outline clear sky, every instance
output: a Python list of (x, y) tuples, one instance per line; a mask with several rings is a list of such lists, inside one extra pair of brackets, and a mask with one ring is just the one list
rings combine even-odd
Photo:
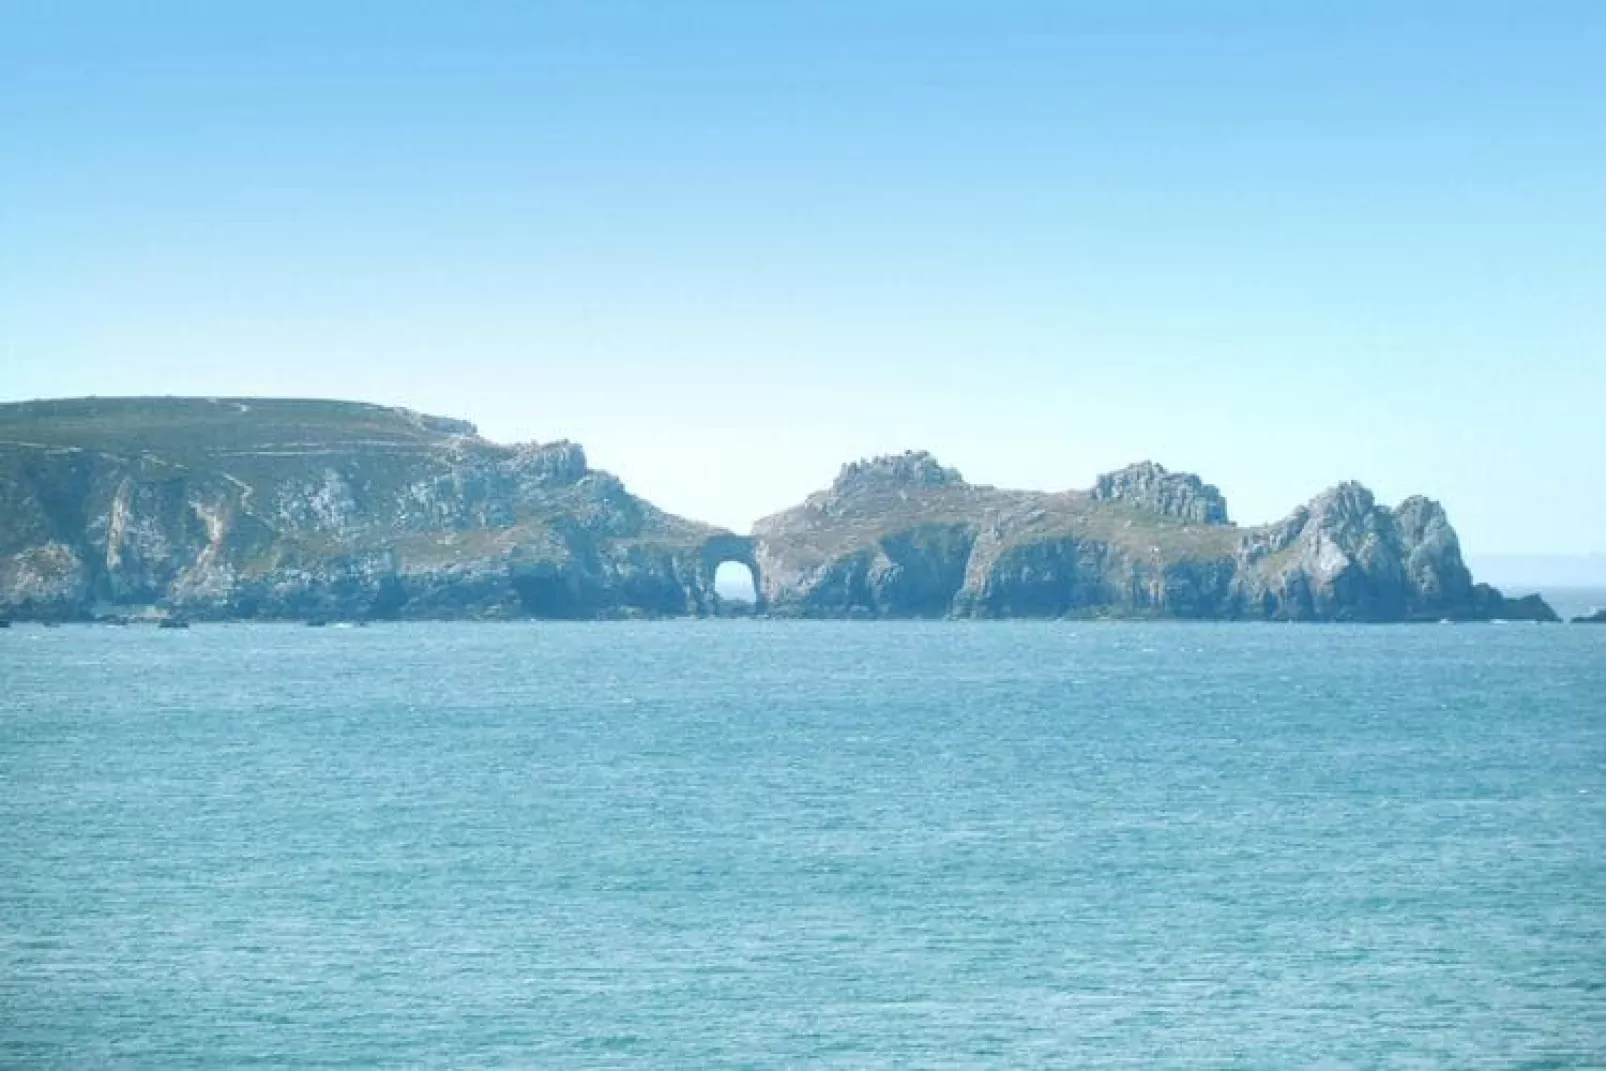
[(828, 482), (845, 459), (922, 446), (978, 482), (1052, 489), (1087, 486), (1098, 472), (1147, 457), (1220, 483), (1239, 521), (1268, 521), (1340, 478), (1362, 479), (1390, 501), (1421, 490), (1445, 501), (1470, 553), (1606, 551), (1606, 2), (1447, 1), (771, 2), (128, 2), (0, 2), (0, 398), (98, 394), (258, 394), (360, 398), (466, 417), (495, 439), (579, 439), (595, 461), (665, 508), (738, 528)]

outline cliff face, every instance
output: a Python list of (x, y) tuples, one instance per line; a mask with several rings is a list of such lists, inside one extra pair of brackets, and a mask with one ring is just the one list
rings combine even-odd
[(504, 446), (486, 441), (467, 423), (354, 403), (237, 399), (86, 399), (0, 406), (0, 617), (72, 619), (161, 608), (197, 618), (594, 617), (717, 613), (712, 575), (721, 561), (744, 561), (759, 580), (762, 610), (779, 615), (822, 617), (1152, 616), (1294, 620), (1555, 619), (1541, 600), (1512, 601), (1471, 580), (1444, 510), (1422, 497), (1388, 510), (1356, 483), (1334, 487), (1272, 526), (1237, 528), (1218, 489), (1148, 462), (1102, 476), (1088, 492), (1041, 493), (974, 486), (924, 452), (848, 464), (830, 487), (740, 536), (669, 515), (629, 493), (615, 477), (589, 468), (582, 448), (566, 442)]
[(1153, 462), (1143, 462), (1099, 477), (1091, 495), (1097, 501), (1125, 503), (1171, 519), (1200, 524), (1228, 524), (1226, 500), (1215, 486), (1205, 484), (1194, 474), (1174, 473)]
[(1246, 532), (1236, 554), (1235, 594), (1248, 613), (1283, 619), (1359, 620), (1514, 619), (1554, 620), (1554, 615), (1528, 601), (1507, 600), (1494, 588), (1474, 583), (1462, 557), (1458, 539), (1441, 505), (1422, 496), (1411, 497), (1392, 510), (1376, 503), (1370, 491), (1357, 483), (1345, 483), (1322, 493), (1278, 524)]
[(1390, 511), (1357, 483), (1335, 486), (1275, 525), (1242, 529), (1230, 523), (1221, 492), (1193, 476), (1146, 462), (1100, 477), (1092, 491), (1049, 494), (972, 486), (925, 454), (914, 454), (849, 465), (831, 488), (754, 527), (770, 613), (804, 616), (1129, 616), (1332, 621), (1477, 620), (1501, 617), (1554, 620), (1549, 608), (1537, 600), (1506, 601), (1495, 589), (1473, 583), (1445, 513), (1435, 501), (1413, 497)]
[(704, 613), (714, 602), (707, 548), (729, 534), (666, 514), (628, 493), (615, 477), (589, 468), (582, 448), (568, 442), (505, 447), (484, 441), (471, 425), (373, 405), (269, 400), (120, 399), (0, 405), (0, 613), (23, 617), (68, 618), (158, 605), (196, 617), (623, 616)]

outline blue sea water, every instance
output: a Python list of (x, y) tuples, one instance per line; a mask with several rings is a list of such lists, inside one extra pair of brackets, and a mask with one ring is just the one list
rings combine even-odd
[(0, 634), (0, 1065), (11, 1067), (346, 1065), (589, 1067), (1565, 1067), (1606, 1065), (1606, 629), (1530, 625), (1385, 627), (1025, 623), (882, 624), (717, 621), (620, 624), (397, 625), (348, 630), (236, 625), (173, 630), (19, 626)]
[(1567, 619), (1592, 613), (1597, 610), (1606, 608), (1606, 589), (1582, 587), (1571, 588), (1546, 588), (1539, 592), (1562, 618)]

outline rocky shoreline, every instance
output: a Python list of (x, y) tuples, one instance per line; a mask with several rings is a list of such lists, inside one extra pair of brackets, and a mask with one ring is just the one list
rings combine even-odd
[[(1103, 618), (1367, 622), (1560, 620), (1537, 595), (1513, 600), (1471, 577), (1443, 507), (1419, 495), (1388, 508), (1357, 482), (1333, 486), (1272, 525), (1234, 525), (1219, 488), (1148, 461), (1102, 476), (1086, 491), (1036, 492), (973, 485), (926, 453), (916, 452), (846, 464), (832, 485), (742, 535), (674, 516), (629, 493), (616, 476), (590, 468), (581, 446), (567, 442), (507, 446), (486, 441), (466, 422), (359, 403), (247, 399), (75, 399), (0, 406), (0, 617), (22, 621), (220, 620), (608, 619), (757, 614), (804, 618)], [(751, 569), (757, 602), (750, 608), (721, 599), (713, 586), (717, 566), (733, 560)]]

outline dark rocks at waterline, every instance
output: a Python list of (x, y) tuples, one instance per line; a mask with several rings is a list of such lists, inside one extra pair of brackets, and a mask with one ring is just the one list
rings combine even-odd
[(850, 465), (831, 487), (755, 525), (754, 541), (769, 613), (807, 617), (1111, 617), (1362, 622), (1515, 619), (1555, 621), (1556, 614), (1539, 598), (1507, 599), (1496, 589), (1473, 581), (1444, 510), (1433, 500), (1417, 496), (1389, 509), (1358, 483), (1339, 484), (1274, 524), (1242, 529), (1228, 522), (1224, 497), (1200, 479), (1145, 462), (1103, 477), (1091, 492), (1012, 491), (970, 484), (923, 453)]
[(1606, 608), (1598, 608), (1589, 613), (1576, 616), (1571, 619), (1571, 623), (1576, 624), (1593, 624), (1606, 625)]
[(590, 468), (581, 447), (567, 442), (505, 446), (482, 439), (465, 423), (389, 408), (350, 403), (264, 399), (158, 399), (81, 399), (0, 406), (0, 612), (31, 620), (88, 618), (93, 607), (165, 606), (196, 620), (358, 620), (652, 617), (711, 613), (714, 571), (723, 560), (752, 560), (751, 545), (725, 531), (665, 513), (628, 492), (616, 477)]
[(1559, 623), (1562, 619), (1537, 593), (1515, 598), (1503, 597), (1496, 590), (1485, 585), (1477, 585), (1483, 591), (1490, 619), (1547, 623)]
[(1086, 491), (1036, 492), (974, 485), (921, 450), (846, 464), (830, 487), (739, 535), (667, 513), (629, 492), (615, 476), (589, 468), (583, 449), (566, 441), (505, 446), (484, 440), (469, 423), (378, 406), (319, 400), (79, 399), (0, 406), (0, 613), (28, 620), (88, 620), (102, 608), (162, 607), (193, 620), (629, 619), (733, 614), (713, 589), (716, 569), (733, 560), (752, 571), (756, 615), (806, 617), (1115, 617), (1314, 621), (1557, 620), (1541, 599), (1511, 599), (1472, 579), (1442, 506), (1419, 496), (1389, 508), (1358, 483), (1339, 484), (1269, 526), (1231, 524), (1222, 492), (1198, 477), (1146, 461), (1105, 475)]

